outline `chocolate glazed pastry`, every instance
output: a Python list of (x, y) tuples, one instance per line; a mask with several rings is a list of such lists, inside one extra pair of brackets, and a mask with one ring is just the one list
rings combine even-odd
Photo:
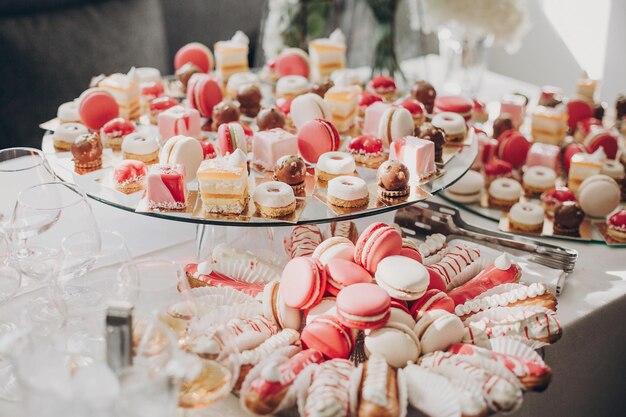
[(274, 107), (271, 107), (266, 109), (261, 110), (257, 117), (257, 124), (258, 128), (262, 131), (269, 130), (275, 128), (283, 128), (285, 124), (285, 117), (281, 111)]
[(98, 132), (82, 135), (71, 145), (71, 150), (76, 171), (80, 173), (87, 172), (100, 168), (102, 165), (102, 158), (103, 146)]
[(418, 80), (413, 86), (411, 90), (411, 94), (413, 97), (424, 105), (428, 114), (432, 114), (433, 112), (434, 102), (437, 95), (435, 88), (429, 83), (423, 80)]
[(512, 119), (509, 115), (505, 113), (500, 115), (493, 123), (493, 139), (497, 139), (504, 131), (513, 129), (514, 128)]
[(226, 123), (239, 121), (240, 113), (239, 107), (239, 103), (230, 100), (226, 100), (221, 102), (214, 106), (212, 113), (213, 128), (216, 129), (222, 124)]
[(577, 202), (570, 201), (566, 201), (557, 206), (554, 213), (554, 226), (553, 224), (554, 233), (567, 236), (572, 236), (576, 237), (579, 236), (579, 228), (585, 217), (584, 213)]
[(620, 94), (617, 99), (615, 107), (616, 111), (616, 118), (619, 122), (620, 121), (626, 116), (626, 96)]
[(237, 100), (240, 105), (241, 114), (242, 113), (248, 117), (253, 118), (257, 116), (261, 108), (262, 93), (258, 87), (252, 83), (248, 83), (240, 86), (237, 91)]
[(201, 69), (189, 61), (188, 63), (186, 63), (177, 70), (175, 74), (176, 79), (183, 85), (183, 90), (186, 91), (189, 80), (193, 74), (201, 72)]
[(397, 160), (387, 160), (379, 168), (377, 172), (377, 181), (380, 196), (384, 198), (405, 197), (409, 192), (409, 170), (403, 163)]
[(443, 147), (445, 139), (444, 131), (427, 122), (419, 126), (416, 130), (416, 136), (422, 139), (429, 140), (434, 143), (435, 151), (435, 162), (438, 164), (443, 164), (443, 160), (442, 155), (443, 151)]
[(291, 186), (295, 193), (304, 189), (306, 173), (306, 166), (304, 162), (300, 157), (293, 155), (282, 158), (280, 158), (274, 172), (274, 180), (286, 183)]

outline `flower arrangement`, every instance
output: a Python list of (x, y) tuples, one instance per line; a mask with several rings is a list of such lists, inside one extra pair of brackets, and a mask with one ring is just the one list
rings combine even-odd
[(392, 76), (398, 76), (403, 79), (406, 79), (401, 70), (396, 51), (395, 44), (395, 17), (399, 2), (399, 0), (366, 0), (377, 21), (376, 31), (374, 37), (374, 48), (373, 61), (371, 67), (371, 76), (382, 73)]
[(429, 33), (436, 32), (440, 27), (452, 24), (464, 26), (468, 31), (485, 35), (492, 35), (495, 43), (505, 45), (508, 52), (513, 52), (519, 48), (523, 36), (530, 30), (529, 16), (527, 0), (423, 0), (423, 12), (424, 32)]

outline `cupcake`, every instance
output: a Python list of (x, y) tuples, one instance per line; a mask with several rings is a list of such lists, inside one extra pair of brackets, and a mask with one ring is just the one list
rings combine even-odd
[(290, 185), (295, 192), (299, 192), (305, 189), (306, 166), (302, 158), (294, 155), (287, 155), (289, 156), (284, 156), (278, 159), (274, 172), (273, 177), (275, 181), (279, 181)]
[(575, 193), (566, 187), (557, 187), (543, 193), (540, 198), (543, 205), (545, 211), (548, 216), (552, 217), (557, 206), (562, 203), (566, 201), (576, 201)]
[(337, 207), (352, 208), (356, 208), (366, 206), (369, 201), (369, 194), (366, 182), (362, 178), (351, 176), (340, 176), (330, 180), (328, 183), (327, 198), (328, 203)]
[(542, 207), (536, 203), (524, 202), (518, 202), (512, 206), (508, 214), (509, 224), (512, 229), (524, 232), (541, 232), (543, 228), (544, 218), (544, 211)]
[(294, 213), (296, 208), (296, 201), (293, 189), (288, 184), (277, 181), (270, 181), (256, 185), (253, 195), (253, 199), (257, 212), (266, 217), (282, 217)]
[(496, 179), (501, 178), (512, 178), (513, 169), (512, 165), (508, 162), (498, 159), (493, 158), (484, 166), (483, 171), (487, 187)]
[(499, 178), (490, 183), (488, 190), (488, 197), (489, 205), (492, 207), (498, 208), (506, 210), (510, 209), (514, 204), (518, 202), (522, 194), (522, 187), (520, 183), (510, 178)]
[(626, 243), (626, 210), (621, 210), (608, 218), (607, 222), (607, 232), (610, 237), (614, 240), (621, 243)]
[(377, 174), (378, 196), (382, 199), (390, 199), (404, 197), (409, 194), (409, 180), (410, 176), (408, 168), (401, 162), (397, 160), (387, 160), (378, 169)]
[(350, 153), (354, 159), (356, 163), (366, 165), (372, 164), (384, 159), (383, 148), (383, 141), (373, 136), (356, 136), (348, 143), (348, 153)]
[(580, 236), (579, 230), (580, 224), (584, 221), (585, 216), (579, 204), (573, 201), (566, 201), (557, 206), (554, 213), (554, 217), (553, 230), (555, 234), (576, 237)]
[(321, 154), (316, 164), (316, 176), (318, 181), (327, 182), (336, 177), (346, 175), (352, 175), (356, 170), (356, 166), (355, 161), (351, 154), (344, 152), (332, 151)]
[(523, 175), (523, 185), (526, 195), (531, 196), (537, 196), (555, 187), (556, 179), (556, 174), (554, 170), (550, 168), (541, 166), (533, 166), (528, 168)]
[(136, 127), (133, 122), (121, 117), (119, 117), (111, 120), (103, 125), (103, 126), (100, 130), (100, 136), (103, 143), (103, 147), (107, 148), (111, 148), (118, 151), (121, 147), (122, 142), (125, 136), (136, 131)]

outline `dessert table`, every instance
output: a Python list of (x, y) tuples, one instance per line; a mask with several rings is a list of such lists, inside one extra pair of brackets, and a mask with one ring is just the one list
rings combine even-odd
[[(626, 314), (626, 263), (623, 249), (609, 247), (603, 244), (557, 241), (556, 243), (579, 251), (579, 258), (575, 271), (567, 278), (558, 301), (558, 317), (564, 329), (562, 341), (541, 350), (553, 371), (553, 380), (545, 393), (526, 393), (522, 407), (514, 416), (612, 416), (620, 414), (617, 410), (626, 409), (626, 399), (622, 388), (626, 382), (626, 359), (623, 354), (626, 343), (626, 326), (623, 319)], [(140, 216), (93, 201), (94, 212), (102, 230), (116, 230), (125, 237), (133, 257), (156, 257), (174, 260), (183, 265), (195, 260), (195, 225)], [(494, 73), (486, 73), (480, 97), (483, 101), (498, 100), (501, 94), (514, 91), (533, 96), (538, 88)], [(0, 320), (17, 320), (22, 306), (42, 291), (41, 286), (31, 285), (34, 290), (24, 292), (10, 301), (0, 305)], [(404, 63), (409, 76), (418, 71), (437, 85), (437, 61), (435, 57)], [(239, 406), (237, 397), (231, 396), (218, 406), (232, 416), (247, 415)], [(463, 211), (463, 219), (475, 226), (496, 230), (497, 223)], [(21, 417), (19, 404), (0, 400), (0, 416)], [(360, 231), (373, 221), (393, 222), (393, 212), (356, 221)], [(283, 235), (290, 229), (285, 227), (276, 229), (275, 243), (280, 243)], [(194, 415), (211, 415), (211, 409), (193, 411)], [(422, 70), (425, 60), (429, 66), (429, 74), (424, 74)], [(111, 279), (115, 279), (115, 271), (111, 271)], [(409, 413), (417, 414), (412, 408)], [(434, 199), (445, 204), (440, 198)]]

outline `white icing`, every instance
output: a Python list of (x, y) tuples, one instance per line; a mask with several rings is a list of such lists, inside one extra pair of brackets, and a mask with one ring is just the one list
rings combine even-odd
[(240, 364), (250, 364), (254, 365), (259, 363), (263, 359), (269, 356), (279, 348), (291, 345), (299, 340), (299, 332), (292, 329), (285, 329), (272, 336), (257, 347), (253, 349), (244, 351), (240, 355)]
[(531, 166), (533, 167), (528, 167), (523, 176), (523, 181), (526, 185), (539, 188), (546, 189), (554, 187), (556, 180), (557, 175), (555, 171), (549, 167), (539, 166)]
[(134, 69), (140, 83), (153, 82), (161, 82), (162, 80), (161, 72), (157, 68), (147, 67), (142, 67)]
[(464, 133), (466, 129), (465, 119), (459, 114), (451, 112), (443, 112), (437, 114), (433, 116), (431, 123), (436, 127), (443, 129), (446, 135), (456, 135)]
[(353, 157), (349, 153), (334, 151), (332, 152), (326, 152), (319, 157), (317, 164), (317, 168), (320, 170), (333, 175), (341, 175), (353, 173), (356, 169), (356, 165)]
[(134, 132), (124, 137), (121, 148), (123, 152), (139, 155), (146, 155), (159, 151), (159, 146), (156, 140), (152, 137), (148, 136), (142, 132)]
[(250, 40), (249, 39), (247, 35), (242, 31), (238, 30), (233, 36), (231, 39), (232, 42), (243, 45), (249, 45)]
[(75, 142), (78, 137), (84, 134), (88, 134), (88, 129), (83, 125), (79, 123), (64, 123), (57, 127), (53, 135), (54, 140), (57, 140), (69, 143)]
[(79, 122), (80, 118), (78, 108), (79, 108), (77, 100), (61, 104), (58, 108), (57, 115), (58, 118), (65, 122)]
[(298, 75), (289, 75), (282, 77), (277, 81), (276, 88), (276, 92), (277, 96), (288, 95), (298, 95), (303, 93), (307, 91), (309, 86), (308, 81), (305, 77)]
[(264, 367), (261, 374), (261, 377), (265, 380), (269, 382), (274, 382), (272, 383), (280, 382), (280, 372), (277, 365), (275, 363), (271, 363)]
[(341, 29), (337, 28), (330, 34), (328, 39), (334, 42), (344, 44), (346, 43), (346, 38)]
[(507, 270), (511, 267), (512, 263), (507, 253), (502, 253), (501, 255), (496, 258), (494, 262), (494, 266), (499, 269), (502, 270), (506, 271)]
[(489, 194), (493, 197), (497, 199), (501, 199), (511, 201), (519, 199), (522, 194), (522, 188), (519, 182), (513, 179), (509, 178), (498, 178), (492, 182), (489, 187)]
[(369, 356), (363, 383), (362, 395), (363, 399), (383, 407), (385, 407), (387, 403), (387, 386), (388, 366), (386, 361), (383, 356), (376, 354)]
[(246, 165), (247, 163), (247, 157), (245, 153), (241, 148), (237, 148), (234, 152), (227, 156), (227, 158), (229, 165), (233, 166), (237, 166)]
[(368, 197), (369, 193), (366, 182), (361, 178), (349, 176), (340, 176), (330, 180), (328, 183), (328, 197), (332, 196), (347, 201), (352, 201)]
[(263, 206), (275, 208), (287, 207), (295, 201), (295, 196), (292, 188), (288, 184), (277, 181), (270, 181), (257, 185), (255, 188), (253, 198), (255, 202)]
[(200, 274), (208, 275), (209, 274), (213, 271), (212, 263), (207, 261), (203, 262), (202, 262), (197, 265), (197, 272)]
[(529, 202), (519, 202), (514, 204), (509, 212), (509, 218), (515, 222), (526, 225), (536, 225), (543, 224), (544, 218), (545, 216), (543, 207), (538, 204)]

